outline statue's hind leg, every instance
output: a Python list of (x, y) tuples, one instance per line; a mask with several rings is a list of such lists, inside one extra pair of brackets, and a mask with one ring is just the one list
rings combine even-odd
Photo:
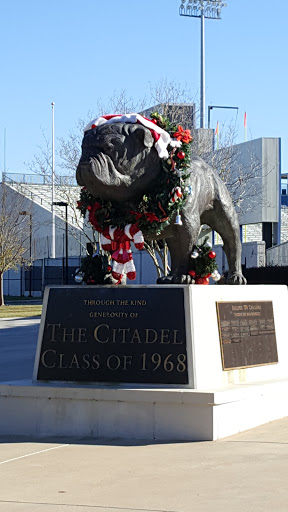
[(241, 260), (241, 245), (239, 227), (237, 215), (230, 201), (224, 203), (219, 200), (215, 200), (214, 209), (212, 210), (205, 211), (201, 217), (201, 222), (209, 225), (214, 230), (219, 233), (222, 238), (224, 243), (223, 247), (226, 255), (229, 269), (228, 280), (228, 284), (246, 284), (246, 280), (242, 273)]

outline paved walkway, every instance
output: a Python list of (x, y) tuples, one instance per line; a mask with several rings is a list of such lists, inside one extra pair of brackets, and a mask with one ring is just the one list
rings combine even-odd
[(84, 439), (72, 444), (69, 439), (52, 440), (46, 439), (39, 440), (10, 438), (0, 438), (0, 512), (93, 512), (221, 512), (272, 512), (287, 512), (288, 508), (288, 419), (283, 419), (217, 442), (159, 444), (113, 442), (93, 442)]
[(33, 318), (24, 318), (18, 319), (12, 318), (4, 319), (0, 319), (0, 382), (17, 380), (32, 379), (36, 347), (40, 321), (40, 316)]
[[(69, 439), (39, 439), (12, 437), (0, 437), (0, 512), (121, 512), (272, 512), (288, 512), (288, 417), (216, 442), (178, 443), (103, 441), (83, 439), (73, 442)], [(21, 379), (32, 375), (39, 319), (0, 320), (0, 380), (7, 380), (8, 376)]]

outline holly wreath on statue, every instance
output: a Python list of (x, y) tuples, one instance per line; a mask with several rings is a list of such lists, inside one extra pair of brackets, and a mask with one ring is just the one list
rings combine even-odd
[(205, 237), (204, 242), (201, 244), (195, 245), (191, 254), (191, 261), (189, 273), (192, 278), (192, 284), (199, 284), (208, 285), (210, 276), (215, 282), (220, 280), (221, 276), (220, 276), (216, 262), (216, 253), (212, 249), (212, 244), (208, 241), (208, 237)]

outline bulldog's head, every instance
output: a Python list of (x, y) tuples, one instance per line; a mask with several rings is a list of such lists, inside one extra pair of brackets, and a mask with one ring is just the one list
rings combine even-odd
[(140, 124), (120, 123), (105, 124), (99, 127), (90, 129), (85, 133), (82, 144), (82, 155), (76, 171), (77, 184), (84, 186), (93, 196), (120, 202), (139, 198), (150, 191), (154, 181), (161, 169), (162, 164), (154, 145), (154, 140), (150, 130)]

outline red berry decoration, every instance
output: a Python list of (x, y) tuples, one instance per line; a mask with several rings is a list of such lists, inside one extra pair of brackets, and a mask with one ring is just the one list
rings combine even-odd
[(197, 277), (195, 281), (196, 284), (203, 284), (203, 280), (204, 281), (202, 277)]
[(195, 277), (196, 273), (194, 270), (191, 270), (188, 272), (191, 277)]
[(92, 206), (90, 205), (88, 205), (87, 210), (90, 211), (92, 210)]
[(107, 267), (107, 272), (111, 273), (110, 272), (112, 271), (112, 267), (110, 266)]
[(181, 160), (182, 160), (184, 159), (186, 155), (185, 156), (185, 152), (181, 151), (177, 153), (177, 157)]
[(216, 253), (213, 251), (209, 251), (208, 256), (210, 259), (214, 259), (216, 257)]
[(205, 285), (209, 285), (209, 278), (206, 276), (207, 277), (203, 278), (203, 284)]

